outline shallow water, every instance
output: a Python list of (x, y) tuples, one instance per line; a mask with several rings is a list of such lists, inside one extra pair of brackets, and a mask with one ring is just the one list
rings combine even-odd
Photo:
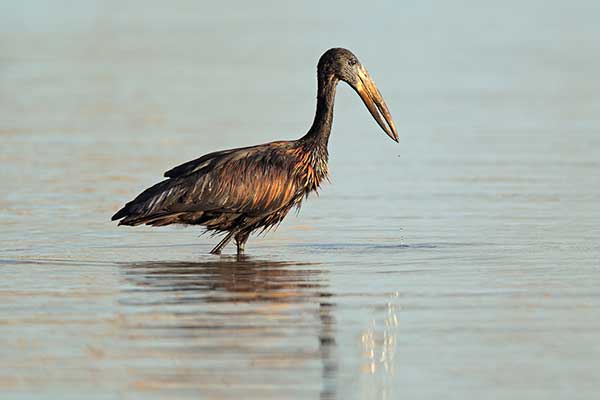
[[(595, 398), (600, 388), (597, 371), (600, 366), (600, 157), (600, 50), (597, 2), (506, 2), (492, 6), (465, 1), (320, 5), (316, 3), (210, 6), (189, 2), (150, 6), (145, 2), (50, 2), (0, 4), (0, 111), (1, 220), (0, 245), (0, 389), (3, 398), (341, 398), (528, 398)], [(277, 231), (250, 240), (246, 259), (206, 255), (217, 241), (192, 228), (118, 228), (108, 220), (114, 211), (173, 166), (213, 150), (298, 137), (308, 128), (314, 111), (315, 65), (319, 54), (331, 45), (352, 48), (373, 75), (395, 117), (402, 141), (398, 146), (384, 136), (352, 90), (340, 85), (330, 146), (332, 182), (305, 203), (299, 215), (290, 215)]]

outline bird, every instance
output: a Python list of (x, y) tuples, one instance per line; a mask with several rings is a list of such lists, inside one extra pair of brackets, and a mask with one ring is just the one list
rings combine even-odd
[(179, 165), (163, 173), (166, 179), (146, 189), (112, 216), (112, 221), (119, 220), (119, 225), (135, 226), (139, 225), (162, 226), (175, 224), (204, 226), (206, 232), (225, 236), (209, 253), (218, 255), (233, 238), (236, 244), (238, 257), (244, 253), (246, 243), (251, 233), (267, 231), (278, 226), (291, 209), (300, 207), (303, 201), (311, 193), (317, 191), (322, 183), (328, 179), (328, 143), (332, 127), (334, 104), (337, 85), (340, 81), (345, 82), (356, 91), (379, 126), (394, 142), (399, 142), (397, 131), (389, 110), (381, 94), (367, 70), (352, 52), (343, 48), (331, 48), (321, 55), (317, 65), (317, 105), (313, 122), (306, 134), (296, 140), (276, 141), (253, 146), (217, 151)]

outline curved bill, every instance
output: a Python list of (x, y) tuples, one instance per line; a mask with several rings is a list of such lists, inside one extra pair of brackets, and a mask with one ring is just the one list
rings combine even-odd
[(357, 92), (372, 115), (379, 125), (392, 140), (399, 142), (399, 139), (393, 119), (381, 94), (364, 66), (360, 65), (358, 68), (358, 78), (354, 88)]

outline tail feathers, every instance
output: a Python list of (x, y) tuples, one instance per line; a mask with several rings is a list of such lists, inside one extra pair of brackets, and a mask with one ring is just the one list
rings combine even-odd
[(186, 213), (163, 213), (161, 214), (157, 214), (142, 216), (137, 216), (133, 215), (125, 217), (124, 219), (120, 221), (118, 225), (136, 226), (143, 224), (155, 226), (163, 226), (175, 223), (181, 222), (179, 217)]
[(144, 214), (139, 208), (139, 204), (135, 203), (135, 200), (128, 203), (122, 208), (114, 214), (111, 218), (112, 221), (123, 219), (123, 220), (119, 222), (119, 225), (129, 225), (128, 221), (142, 217), (148, 215), (148, 213)]
[[(125, 206), (115, 213), (111, 218), (112, 222), (113, 221), (121, 219), (126, 216), (128, 212), (127, 207), (128, 206)], [(121, 223), (118, 224), (121, 225)]]
[(171, 210), (174, 199), (181, 193), (174, 193), (176, 181), (169, 179), (158, 183), (144, 191), (118, 211), (110, 219), (114, 221), (122, 219), (118, 225), (130, 225), (132, 226), (151, 222), (158, 218), (163, 218), (178, 213), (183, 210)]
[(164, 218), (172, 214), (164, 211), (154, 212), (150, 210), (144, 209), (144, 202), (136, 202), (137, 199), (128, 203), (111, 217), (111, 221), (120, 220), (118, 225), (123, 225), (134, 226), (146, 223), (149, 224), (155, 220)]
[(112, 217), (112, 220), (120, 219), (122, 218), (118, 225), (136, 226), (142, 224), (154, 226), (163, 226), (173, 224), (196, 224), (200, 222), (205, 213), (202, 211), (165, 211), (148, 214), (136, 214), (121, 210)]

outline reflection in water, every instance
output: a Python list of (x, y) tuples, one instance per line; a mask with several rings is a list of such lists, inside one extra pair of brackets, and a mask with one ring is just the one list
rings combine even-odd
[[(367, 388), (373, 388), (377, 393), (368, 392), (368, 397), (374, 397), (382, 399), (394, 398), (390, 391), (394, 388), (397, 341), (398, 329), (398, 303), (389, 300), (385, 305), (385, 313), (380, 320), (373, 318), (370, 324), (363, 332), (361, 336), (361, 340), (363, 348), (363, 359), (362, 372), (368, 376), (367, 381), (371, 378), (369, 383), (363, 386)], [(395, 293), (393, 297), (398, 297), (398, 293)], [(377, 316), (381, 313), (373, 313)]]
[(194, 291), (185, 297), (174, 296), (171, 300), (183, 302), (194, 299), (199, 300), (198, 295), (206, 302), (231, 301), (258, 301), (291, 302), (300, 301), (304, 296), (313, 297), (316, 290), (323, 286), (319, 276), (324, 271), (310, 268), (311, 264), (305, 264), (275, 261), (257, 261), (246, 257), (242, 259), (221, 257), (221, 260), (204, 262), (150, 262), (125, 264), (123, 269), (126, 280), (136, 286), (128, 291), (133, 294), (141, 288), (159, 293)]
[[(240, 393), (246, 398), (278, 397), (276, 391), (285, 388), (288, 395), (291, 384), (297, 394), (320, 393), (322, 399), (335, 397), (335, 322), (323, 270), (315, 268), (313, 264), (228, 258), (221, 257), (218, 261), (200, 262), (152, 262), (123, 264), (121, 269), (124, 279), (120, 304), (133, 358), (145, 367), (132, 367), (130, 384), (134, 389), (148, 391), (197, 391), (218, 396)], [(164, 371), (167, 364), (170, 371), (168, 376)], [(305, 378), (314, 374), (314, 380)]]
[(398, 322), (395, 309), (397, 306), (392, 303), (387, 303), (387, 315), (383, 322), (383, 327), (377, 326), (376, 320), (373, 320), (370, 327), (362, 334), (361, 339), (363, 345), (364, 355), (366, 362), (363, 371), (367, 372), (371, 374), (375, 374), (378, 368), (382, 368), (387, 374), (392, 375), (394, 372), (394, 360), (396, 345), (396, 331), (398, 326)]

